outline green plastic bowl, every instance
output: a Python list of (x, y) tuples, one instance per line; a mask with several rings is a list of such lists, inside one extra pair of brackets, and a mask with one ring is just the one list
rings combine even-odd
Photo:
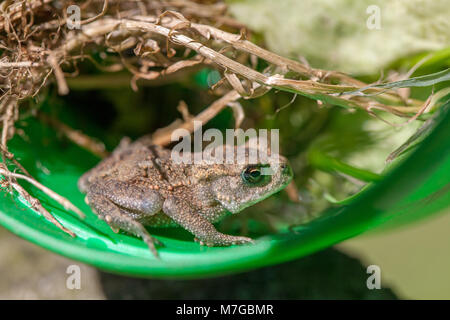
[(445, 209), (450, 203), (450, 102), (441, 109), (436, 126), (433, 131), (418, 147), (389, 170), (381, 181), (372, 184), (356, 195), (346, 204), (328, 209), (323, 216), (303, 226), (296, 227), (293, 231), (258, 238), (255, 245), (224, 247), (202, 247), (193, 241), (193, 237), (180, 228), (151, 230), (166, 246), (159, 249), (160, 259), (156, 259), (140, 239), (123, 233), (115, 234), (104, 222), (99, 220), (84, 202), (84, 197), (77, 189), (77, 181), (80, 175), (99, 161), (77, 146), (61, 142), (52, 130), (30, 119), (25, 128), (28, 140), (16, 136), (11, 142), (10, 148), (35, 178), (48, 187), (69, 199), (86, 214), (86, 220), (80, 220), (73, 214), (66, 211), (40, 191), (30, 185), (26, 186), (63, 225), (76, 233), (77, 237), (73, 238), (57, 228), (29, 207), (27, 203), (16, 195), (7, 194), (0, 203), (0, 223), (15, 234), (54, 252), (108, 271), (136, 276), (166, 278), (198, 278), (242, 271), (279, 263), (307, 255), (379, 226), (388, 227), (402, 225)]

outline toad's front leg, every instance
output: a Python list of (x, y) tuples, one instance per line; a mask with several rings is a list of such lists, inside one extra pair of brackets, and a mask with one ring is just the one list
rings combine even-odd
[(171, 197), (166, 199), (163, 205), (163, 212), (178, 224), (190, 232), (198, 238), (201, 244), (204, 244), (208, 246), (226, 246), (238, 244), (250, 243), (254, 241), (251, 238), (239, 236), (234, 236), (221, 233), (217, 231), (211, 222), (195, 211), (189, 203), (185, 201), (181, 201)]

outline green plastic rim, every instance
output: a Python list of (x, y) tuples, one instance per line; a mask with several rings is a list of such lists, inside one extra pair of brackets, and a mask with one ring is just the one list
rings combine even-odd
[(84, 197), (77, 189), (77, 179), (85, 171), (94, 165), (97, 160), (75, 145), (63, 145), (52, 130), (30, 120), (25, 130), (29, 138), (26, 142), (20, 137), (15, 137), (11, 142), (10, 148), (35, 178), (48, 187), (69, 199), (86, 214), (86, 220), (80, 220), (73, 214), (66, 211), (40, 191), (31, 186), (26, 186), (63, 225), (76, 233), (77, 237), (73, 238), (61, 231), (30, 208), (26, 202), (15, 195), (6, 195), (0, 203), (0, 224), (17, 235), (51, 251), (111, 272), (136, 276), (162, 278), (199, 278), (243, 271), (283, 262), (307, 255), (379, 226), (390, 227), (401, 225), (443, 210), (450, 205), (450, 102), (441, 109), (435, 129), (418, 147), (389, 171), (381, 181), (370, 185), (352, 199), (348, 204), (329, 208), (323, 216), (303, 226), (296, 227), (293, 231), (258, 238), (255, 245), (207, 248), (194, 243), (192, 236), (180, 229), (150, 230), (166, 246), (158, 249), (161, 259), (155, 259), (141, 240), (126, 234), (115, 234), (104, 222), (99, 220), (84, 202)]

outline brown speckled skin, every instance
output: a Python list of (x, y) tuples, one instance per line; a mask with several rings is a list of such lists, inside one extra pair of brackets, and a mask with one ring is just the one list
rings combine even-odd
[(268, 183), (258, 186), (244, 184), (241, 174), (249, 164), (177, 164), (172, 161), (170, 151), (154, 145), (143, 139), (130, 143), (125, 137), (111, 155), (81, 177), (78, 183), (80, 190), (86, 194), (86, 201), (98, 216), (109, 224), (113, 230), (121, 229), (141, 237), (156, 256), (154, 244), (157, 240), (149, 235), (144, 226), (162, 227), (179, 225), (193, 234), (200, 243), (210, 246), (222, 246), (252, 242), (250, 238), (223, 234), (217, 231), (213, 225), (229, 213), (236, 213), (280, 190), (288, 184), (292, 178), (292, 171), (282, 156), (279, 163), (261, 160), (262, 163), (269, 163), (273, 172)]

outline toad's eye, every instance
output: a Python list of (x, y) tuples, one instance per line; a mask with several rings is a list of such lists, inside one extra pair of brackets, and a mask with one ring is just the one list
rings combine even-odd
[(269, 175), (263, 175), (262, 170), (261, 171), (262, 167), (261, 165), (250, 165), (243, 171), (241, 175), (242, 179), (247, 185), (252, 186), (259, 186), (264, 185), (270, 182), (271, 178)]

